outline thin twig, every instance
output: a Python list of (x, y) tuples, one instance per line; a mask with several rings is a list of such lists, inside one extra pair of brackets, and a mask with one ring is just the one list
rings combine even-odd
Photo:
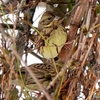
[(95, 37), (96, 37), (97, 33), (94, 33), (92, 38), (91, 41), (89, 48), (87, 51), (87, 52), (83, 61), (81, 65), (81, 67), (83, 67), (87, 58), (90, 51), (93, 45)]

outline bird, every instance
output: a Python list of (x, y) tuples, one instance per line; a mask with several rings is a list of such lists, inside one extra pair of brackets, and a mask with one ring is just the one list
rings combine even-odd
[[(41, 84), (42, 84), (45, 89), (49, 84), (50, 81), (52, 81), (52, 79), (56, 76), (57, 72), (58, 70), (58, 73), (63, 65), (63, 63), (56, 63), (56, 68), (58, 69), (55, 69), (53, 64), (51, 63), (39, 63), (41, 64), (37, 63), (39, 64), (32, 64), (28, 66), (36, 76)], [(35, 90), (40, 91), (40, 89), (29, 73), (26, 71), (25, 67), (22, 67), (20, 68), (20, 72), (18, 70), (17, 72), (16, 70), (17, 77), (13, 77), (12, 79), (12, 83), (13, 85), (17, 85), (21, 87), (23, 87), (23, 83), (24, 81), (25, 89), (26, 90), (30, 92), (35, 91)], [(22, 79), (23, 79), (22, 81), (20, 77), (20, 73), (21, 72)]]
[(39, 35), (41, 37), (42, 41), (42, 45), (40, 46), (38, 52), (39, 50), (39, 52), (44, 58), (49, 59), (54, 58), (58, 56), (62, 48), (67, 40), (67, 34), (65, 28), (60, 24), (58, 19), (60, 19), (51, 12), (50, 11), (46, 11), (42, 16), (39, 22), (38, 29), (41, 34), (43, 37), (42, 37)]

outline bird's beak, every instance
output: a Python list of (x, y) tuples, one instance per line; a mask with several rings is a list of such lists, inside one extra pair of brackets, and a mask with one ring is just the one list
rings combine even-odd
[(59, 20), (60, 18), (61, 17), (55, 16), (54, 20)]
[(56, 16), (55, 17), (53, 21), (54, 26), (56, 26), (60, 23), (59, 22), (60, 17)]

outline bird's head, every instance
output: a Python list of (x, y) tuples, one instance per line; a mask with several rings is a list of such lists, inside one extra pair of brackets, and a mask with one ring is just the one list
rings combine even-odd
[(39, 31), (43, 30), (44, 28), (53, 27), (57, 21), (58, 19), (52, 12), (48, 11), (46, 11), (42, 16), (40, 22), (39, 20), (39, 24), (38, 27)]

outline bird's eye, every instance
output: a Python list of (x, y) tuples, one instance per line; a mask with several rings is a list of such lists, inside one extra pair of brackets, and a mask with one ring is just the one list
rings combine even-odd
[(48, 20), (52, 20), (53, 19), (49, 17)]

